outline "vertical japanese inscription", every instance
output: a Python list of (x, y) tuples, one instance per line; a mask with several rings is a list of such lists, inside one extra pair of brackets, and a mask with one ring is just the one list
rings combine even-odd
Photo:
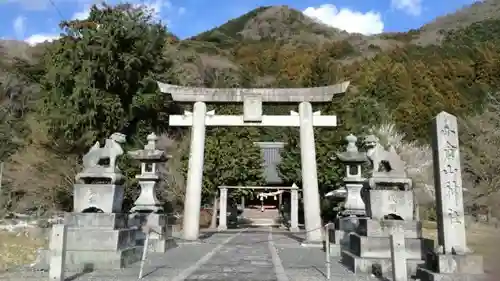
[(388, 196), (388, 211), (392, 213), (397, 213), (398, 209), (397, 207), (398, 205), (398, 196), (395, 194), (391, 192)]
[(96, 203), (96, 198), (97, 194), (94, 192), (92, 188), (89, 188), (87, 192), (87, 198), (88, 204), (92, 206), (93, 205)]
[(433, 126), (433, 144), (434, 172), (436, 195), (436, 201), (438, 220), (438, 243), (443, 246), (445, 253), (451, 253), (454, 251), (466, 251), (466, 246), (464, 220), (462, 185), (460, 163), (458, 140), (457, 121), (456, 117), (445, 112), (442, 112), (436, 116)]

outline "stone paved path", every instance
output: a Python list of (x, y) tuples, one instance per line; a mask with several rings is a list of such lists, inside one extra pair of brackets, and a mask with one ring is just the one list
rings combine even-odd
[[(296, 238), (287, 233), (272, 231), (265, 229), (247, 229), (236, 232), (217, 233), (197, 244), (182, 244), (164, 254), (150, 254), (146, 264), (144, 281), (260, 281), (326, 281), (325, 259), (324, 252), (318, 248), (302, 248)], [(67, 274), (68, 280), (85, 281), (128, 281), (137, 280), (139, 269), (139, 265), (121, 270), (109, 271), (99, 271), (81, 275)], [(377, 280), (371, 277), (355, 275), (349, 272), (334, 259), (332, 259), (332, 281), (344, 281)], [(10, 280), (14, 281), (29, 280), (48, 280), (48, 274), (39, 272), (12, 272), (7, 274), (0, 274), (0, 280)]]

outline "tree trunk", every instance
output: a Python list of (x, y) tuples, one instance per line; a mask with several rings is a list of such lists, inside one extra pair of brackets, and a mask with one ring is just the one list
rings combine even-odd
[(210, 228), (213, 229), (217, 228), (217, 223), (218, 205), (218, 197), (216, 193), (215, 195), (213, 195), (212, 215), (211, 221)]

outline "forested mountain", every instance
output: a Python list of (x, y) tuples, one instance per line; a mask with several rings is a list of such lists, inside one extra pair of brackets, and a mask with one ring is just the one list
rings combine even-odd
[[(21, 42), (0, 41), (0, 92), (3, 122), (0, 126), (1, 156), (5, 164), (4, 190), (8, 195), (4, 207), (23, 211), (33, 203), (42, 210), (69, 208), (72, 181), (82, 155), (91, 144), (119, 130), (129, 136), (128, 148), (139, 148), (150, 130), (162, 135), (162, 145), (174, 156), (165, 172), (168, 176), (161, 194), (175, 205), (182, 202), (188, 134), (183, 130), (168, 128), (168, 115), (180, 111), (185, 105), (174, 104), (155, 87), (154, 80), (181, 85), (212, 87), (307, 87), (322, 86), (350, 80), (351, 86), (346, 94), (319, 108), (323, 113), (335, 113), (339, 119), (338, 129), (316, 129), (318, 168), (322, 192), (338, 187), (343, 168), (331, 158), (344, 146), (343, 139), (349, 132), (362, 136), (370, 132), (378, 133), (385, 143), (394, 144), (409, 163), (409, 172), (422, 190), (422, 200), (431, 193), (432, 178), (429, 172), (429, 123), (438, 112), (445, 110), (460, 117), (463, 164), (468, 203), (486, 203), (497, 209), (495, 197), (500, 166), (498, 147), (500, 126), (498, 97), (500, 65), (500, 3), (485, 0), (406, 33), (390, 33), (368, 36), (348, 33), (316, 22), (300, 12), (284, 6), (261, 7), (214, 29), (181, 41), (145, 13), (129, 5), (94, 7), (87, 20), (64, 23), (65, 36), (55, 42), (31, 47)], [(206, 164), (204, 185), (207, 202), (217, 185), (261, 184), (259, 151), (251, 144), (255, 141), (285, 141), (287, 145), (280, 170), (285, 181), (300, 183), (300, 161), (297, 129), (211, 128), (207, 130)], [(122, 165), (130, 179), (139, 166), (125, 158)], [(264, 112), (288, 114), (290, 106), (273, 106), (265, 107)], [(216, 107), (217, 113), (238, 113), (242, 108), (230, 105)], [(132, 198), (137, 191), (131, 179), (128, 198)]]

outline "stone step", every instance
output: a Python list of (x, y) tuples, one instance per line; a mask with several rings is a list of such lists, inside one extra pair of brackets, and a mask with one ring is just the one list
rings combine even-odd
[[(164, 237), (172, 237), (173, 231), (173, 227), (171, 226), (165, 226), (161, 227), (152, 227), (150, 234), (150, 239), (160, 239)], [(142, 231), (138, 230), (135, 237), (136, 240), (142, 240), (146, 239), (146, 233)]]
[(111, 230), (116, 229), (127, 228), (129, 218), (128, 214), (120, 213), (66, 213), (65, 216), (64, 223), (69, 227), (92, 228), (109, 229)]
[(255, 219), (257, 218), (247, 218), (250, 220), (250, 224), (252, 225), (261, 226), (268, 226), (279, 225), (279, 223), (275, 220), (277, 219), (271, 219), (261, 218)]
[(420, 267), (417, 271), (417, 277), (422, 281), (488, 281), (492, 280), (488, 275), (484, 274), (452, 274), (436, 273), (429, 270)]
[[(351, 233), (349, 237), (349, 249), (351, 253), (360, 257), (373, 258), (391, 258), (390, 243), (390, 237), (372, 237), (362, 236), (356, 233)], [(405, 238), (405, 244), (407, 256), (410, 259), (424, 259), (426, 253), (434, 248), (434, 241), (429, 239), (420, 238)]]
[(360, 219), (359, 218), (358, 225), (356, 228), (356, 233), (363, 236), (376, 237), (389, 237), (394, 231), (398, 231), (403, 230), (406, 238), (422, 238), (422, 226), (421, 222), (415, 221), (391, 220)]
[(100, 229), (78, 228), (68, 228), (67, 233), (67, 238), (66, 249), (72, 251), (115, 251), (128, 248), (135, 245), (136, 241), (136, 235), (138, 234), (138, 230), (134, 229), (124, 229), (114, 230)]
[(148, 245), (148, 252), (164, 253), (168, 250), (177, 247), (177, 244), (174, 238), (168, 238), (166, 239), (150, 239)]
[[(382, 277), (389, 278), (392, 280), (391, 274), (392, 268), (392, 263), (390, 258), (386, 258), (360, 257), (344, 249), (341, 254), (341, 261), (347, 268), (355, 273), (372, 274), (381, 274)], [(424, 265), (424, 260), (418, 259), (407, 259), (407, 270), (408, 276), (415, 276), (418, 268)]]
[(66, 258), (65, 263), (68, 270), (82, 270), (89, 267), (93, 268), (94, 270), (107, 269), (118, 269), (128, 267), (134, 263), (139, 262), (142, 256), (143, 248), (144, 247), (136, 246), (113, 252), (109, 251), (76, 251), (68, 250), (66, 253)]
[[(104, 270), (125, 268), (141, 260), (143, 248), (141, 247), (132, 247), (118, 251), (67, 251), (65, 259), (65, 271), (81, 271), (85, 269), (104, 269)], [(34, 264), (33, 268), (37, 270), (49, 270), (50, 260), (50, 250), (44, 249), (39, 251), (36, 263)]]

